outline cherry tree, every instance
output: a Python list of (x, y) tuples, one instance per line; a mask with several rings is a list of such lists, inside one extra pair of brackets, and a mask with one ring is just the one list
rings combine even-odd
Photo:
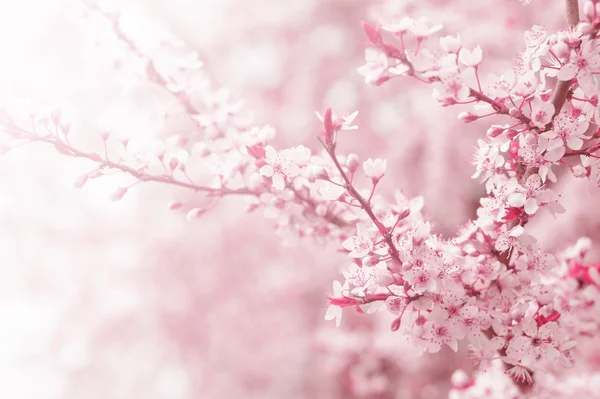
[[(83, 191), (90, 182), (119, 175), (123, 182), (106, 195), (108, 201), (120, 201), (144, 182), (181, 189), (165, 206), (178, 217), (199, 223), (228, 197), (245, 197), (248, 212), (263, 212), (286, 242), (300, 236), (305, 244), (334, 246), (346, 255), (325, 305), (324, 319), (334, 321), (340, 331), (324, 333), (317, 342), (328, 355), (338, 360), (334, 369), (347, 394), (356, 397), (394, 397), (401, 389), (397, 375), (409, 375), (406, 355), (394, 357), (403, 341), (410, 356), (436, 365), (436, 356), (449, 356), (448, 351), (464, 353), (469, 362), (460, 362), (449, 381), (451, 398), (595, 396), (598, 372), (594, 338), (600, 325), (596, 307), (600, 300), (600, 267), (586, 257), (594, 247), (590, 238), (564, 239), (550, 247), (541, 244), (531, 226), (543, 217), (543, 229), (554, 230), (565, 211), (561, 182), (571, 177), (599, 186), (600, 114), (598, 100), (600, 1), (565, 0), (563, 27), (549, 30), (541, 19), (523, 33), (521, 48), (505, 70), (486, 64), (486, 45), (470, 45), (466, 33), (445, 30), (443, 15), (382, 15), (377, 22), (361, 22), (367, 45), (364, 64), (357, 67), (357, 78), (378, 89), (424, 86), (434, 95), (429, 106), (456, 109), (455, 120), (476, 126), (471, 176), (482, 188), (473, 217), (450, 234), (436, 232), (436, 219), (428, 217), (423, 196), (409, 195), (398, 186), (393, 196), (380, 193), (391, 163), (375, 154), (365, 159), (339, 148), (361, 133), (358, 110), (317, 109), (313, 142), (280, 147), (273, 126), (255, 126), (226, 89), (214, 89), (207, 78), (199, 55), (167, 32), (148, 54), (127, 33), (120, 15), (91, 2), (83, 2), (88, 11), (109, 25), (114, 36), (137, 60), (136, 68), (183, 111), (186, 129), (162, 138), (126, 137), (108, 128), (94, 132), (98, 145), (93, 149), (74, 144), (74, 123), (61, 107), (37, 108), (16, 100), (3, 108), (1, 118), (4, 153), (38, 142), (51, 147), (62, 156), (87, 160), (89, 165), (72, 184)], [(352, 324), (369, 317), (387, 321), (385, 334), (379, 324), (370, 325), (368, 335)], [(495, 70), (492, 77), (483, 76), (482, 69)], [(394, 372), (381, 372), (381, 363)], [(338, 333), (348, 341), (335, 342)]]

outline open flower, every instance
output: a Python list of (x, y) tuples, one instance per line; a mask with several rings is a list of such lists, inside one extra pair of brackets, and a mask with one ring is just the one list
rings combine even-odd
[(537, 97), (532, 100), (531, 105), (532, 109), (531, 114), (531, 119), (534, 124), (540, 129), (545, 127), (551, 121), (554, 114), (555, 108), (553, 104), (549, 102), (545, 102)]
[(372, 251), (373, 247), (373, 243), (364, 225), (359, 224), (357, 227), (357, 235), (349, 238), (342, 243), (343, 247), (349, 251), (350, 251), (349, 256), (355, 258), (361, 258), (367, 255)]
[(387, 161), (379, 158), (374, 160), (370, 158), (363, 163), (363, 169), (366, 176), (374, 180), (378, 180), (384, 175), (386, 168)]
[(285, 187), (286, 178), (292, 178), (298, 176), (300, 173), (300, 169), (293, 160), (295, 155), (288, 150), (285, 150), (279, 153), (272, 147), (268, 146), (265, 151), (265, 165), (260, 168), (259, 173), (263, 176), (272, 178), (273, 185), (276, 189), (281, 190)]
[(559, 356), (559, 351), (555, 348), (556, 333), (559, 325), (555, 322), (549, 322), (543, 325), (538, 328), (536, 321), (532, 318), (525, 318), (522, 322), (523, 335), (513, 338), (509, 344), (506, 352), (509, 357), (529, 363), (538, 359), (553, 360)]
[(557, 138), (563, 141), (570, 148), (574, 150), (578, 150), (582, 148), (584, 135), (589, 126), (589, 122), (583, 119), (575, 118), (566, 110), (565, 110), (555, 117), (552, 130), (541, 134), (540, 136), (546, 138), (551, 141)]
[(358, 73), (364, 77), (366, 84), (373, 86), (378, 85), (384, 77), (388, 69), (389, 64), (388, 57), (385, 53), (378, 49), (374, 48), (367, 48), (365, 51), (366, 64), (358, 68)]
[(331, 320), (335, 319), (336, 325), (338, 328), (341, 322), (342, 316), (342, 307), (337, 305), (333, 303), (332, 299), (337, 299), (345, 297), (344, 293), (348, 290), (349, 287), (347, 282), (343, 285), (338, 281), (333, 281), (333, 294), (329, 296), (330, 300), (325, 316), (325, 320)]
[(471, 51), (463, 47), (459, 53), (459, 61), (464, 65), (468, 67), (477, 67), (482, 61), (482, 50), (480, 46), (478, 46)]
[[(349, 114), (344, 113), (339, 115), (332, 114), (332, 120), (335, 130), (357, 130), (358, 126), (352, 124), (352, 123), (358, 114), (358, 110), (354, 112)], [(316, 112), (318, 119), (323, 122), (324, 120), (324, 112)]]

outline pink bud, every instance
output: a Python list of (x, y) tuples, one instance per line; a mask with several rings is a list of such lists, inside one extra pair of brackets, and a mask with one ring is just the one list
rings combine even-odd
[(332, 119), (332, 112), (331, 108), (327, 108), (323, 116), (323, 123), (325, 131), (326, 142), (330, 145), (333, 141), (335, 130)]
[(200, 218), (206, 211), (205, 209), (199, 208), (196, 208), (192, 209), (187, 213), (186, 218), (189, 221), (196, 220)]
[(252, 146), (246, 146), (247, 152), (257, 160), (262, 159), (265, 157), (265, 152), (266, 152), (263, 146), (259, 144), (256, 144)]
[(398, 218), (399, 219), (401, 220), (404, 219), (409, 216), (411, 212), (410, 209), (411, 208), (404, 208), (399, 215)]
[(121, 200), (128, 190), (128, 187), (120, 187), (114, 192), (110, 195), (109, 199), (112, 201), (116, 201)]
[(379, 28), (372, 25), (364, 21), (362, 21), (362, 23), (363, 29), (366, 35), (373, 45), (378, 46), (383, 43), (381, 34)]
[(357, 155), (352, 153), (347, 156), (346, 163), (346, 165), (350, 171), (350, 172), (354, 173), (357, 169), (359, 165), (359, 160)]
[(75, 189), (80, 189), (84, 186), (88, 179), (89, 175), (90, 174), (84, 174), (77, 178), (73, 185)]
[(458, 115), (458, 119), (465, 123), (469, 123), (479, 119), (479, 117), (469, 112), (462, 112)]
[(327, 180), (329, 180), (329, 176), (326, 170), (322, 168), (321, 168), (315, 172), (314, 175), (316, 179)]
[(168, 164), (169, 168), (173, 171), (174, 170), (180, 165), (180, 161), (177, 156), (173, 155), (171, 155), (170, 157), (169, 155)]
[(521, 112), (516, 108), (513, 107), (509, 109), (509, 115), (513, 117), (517, 117), (521, 115)]
[(56, 109), (51, 112), (51, 116), (50, 117), (54, 125), (58, 125), (59, 124), (62, 117), (62, 112), (60, 109)]
[[(109, 133), (105, 131), (101, 131), (97, 134), (99, 134), (103, 141), (107, 141), (109, 137)], [(128, 140), (123, 140), (123, 145), (126, 147), (128, 143)]]
[(495, 138), (499, 136), (504, 132), (504, 128), (502, 127), (497, 126), (493, 126), (489, 128), (487, 132), (488, 137), (493, 138)]
[(170, 210), (176, 210), (181, 208), (183, 204), (181, 202), (175, 201), (171, 201), (167, 204), (167, 208)]
[(594, 27), (591, 23), (587, 22), (581, 22), (577, 27), (577, 31), (583, 35), (586, 35), (592, 33), (594, 29)]
[(361, 262), (362, 266), (366, 267), (370, 267), (374, 266), (379, 263), (379, 260), (377, 258), (369, 256), (366, 257), (361, 260)]
[(401, 318), (398, 318), (394, 320), (391, 325), (391, 331), (396, 331), (400, 328), (401, 322)]
[(560, 58), (564, 58), (568, 57), (570, 53), (570, 49), (567, 43), (563, 42), (564, 41), (560, 41), (556, 43), (556, 44), (552, 46), (552, 50), (556, 56)]
[(379, 86), (388, 81), (388, 80), (392, 78), (389, 76), (381, 76), (374, 82), (375, 86)]
[(60, 125), (59, 125), (62, 132), (65, 136), (69, 134), (71, 125), (70, 124), (70, 123), (65, 122), (61, 122)]

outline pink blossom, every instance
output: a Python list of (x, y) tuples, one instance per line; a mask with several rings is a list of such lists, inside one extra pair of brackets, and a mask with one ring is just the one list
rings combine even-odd
[[(358, 126), (352, 124), (352, 123), (358, 114), (358, 110), (354, 112), (349, 114), (342, 114), (338, 115), (334, 114), (332, 115), (332, 119), (334, 126), (334, 130), (357, 130)], [(315, 112), (319, 120), (324, 121), (324, 113)]]
[(598, 45), (597, 41), (593, 40), (591, 41), (586, 41), (582, 46), (580, 50), (571, 50), (569, 57), (569, 61), (559, 70), (557, 77), (563, 81), (567, 81), (577, 77), (581, 85), (593, 85), (593, 73), (597, 72), (600, 67), (600, 56), (597, 50)]
[(358, 234), (345, 240), (342, 245), (346, 250), (350, 251), (349, 256), (355, 258), (361, 258), (367, 255), (372, 251), (373, 247), (373, 243), (364, 225), (359, 225), (357, 229)]
[(358, 73), (364, 77), (367, 84), (373, 86), (377, 85), (385, 78), (389, 65), (388, 56), (383, 52), (378, 49), (372, 48), (367, 48), (365, 51), (366, 64), (358, 68)]
[[(333, 304), (329, 304), (325, 316), (325, 320), (331, 320), (335, 319), (336, 325), (338, 328), (341, 322), (342, 316), (342, 307)], [(348, 283), (346, 283), (343, 285), (338, 281), (333, 281), (333, 294), (330, 296), (333, 298), (337, 298), (344, 297), (349, 288)]]
[(557, 138), (562, 140), (570, 149), (578, 150), (582, 148), (584, 135), (589, 126), (589, 122), (572, 117), (574, 116), (569, 115), (567, 111), (563, 111), (555, 117), (552, 130), (541, 134), (541, 136), (550, 140)]
[(507, 355), (515, 359), (530, 362), (540, 359), (549, 360), (554, 360), (559, 356), (559, 352), (555, 346), (556, 334), (558, 327), (557, 322), (550, 322), (538, 327), (534, 319), (530, 318), (525, 318), (522, 322), (523, 334), (512, 339), (509, 344), (507, 350)]
[(294, 178), (300, 174), (300, 168), (294, 163), (293, 159), (294, 157), (292, 151), (287, 151), (277, 152), (273, 147), (269, 146), (265, 148), (265, 165), (261, 167), (260, 172), (261, 175), (267, 177), (272, 178), (273, 187), (281, 191), (285, 187), (286, 179)]
[(460, 51), (461, 45), (460, 35), (457, 35), (456, 37), (449, 35), (445, 36), (440, 38), (440, 47), (445, 51), (449, 53), (457, 53)]
[(551, 122), (555, 109), (553, 104), (548, 102), (543, 102), (537, 97), (532, 100), (531, 104), (532, 108), (531, 115), (531, 120), (538, 128), (543, 129), (547, 124)]
[(377, 159), (373, 160), (370, 158), (363, 163), (363, 169), (366, 176), (372, 179), (378, 180), (382, 178), (385, 172), (386, 168), (387, 160)]
[(435, 353), (439, 351), (443, 345), (448, 345), (455, 353), (458, 349), (458, 343), (456, 337), (452, 333), (450, 328), (445, 323), (437, 324), (430, 321), (425, 324), (422, 338), (427, 341), (427, 350), (431, 353)]
[(476, 46), (473, 50), (468, 50), (464, 47), (460, 50), (458, 58), (460, 62), (464, 65), (468, 67), (477, 67), (482, 61), (482, 50), (480, 46)]

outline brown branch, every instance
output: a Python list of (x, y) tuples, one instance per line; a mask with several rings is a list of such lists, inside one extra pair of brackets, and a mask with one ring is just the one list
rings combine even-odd
[[(552, 100), (555, 110), (554, 116), (558, 115), (563, 107), (574, 79), (567, 81), (558, 81), (555, 88), (554, 93)], [(566, 17), (568, 25), (572, 27), (576, 26), (579, 22), (579, 9), (578, 0), (566, 0)]]

